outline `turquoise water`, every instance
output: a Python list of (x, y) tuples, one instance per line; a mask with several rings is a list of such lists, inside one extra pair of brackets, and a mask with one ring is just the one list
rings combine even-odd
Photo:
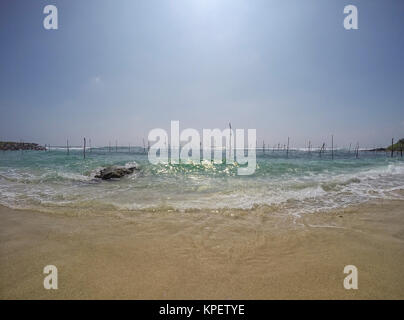
[[(83, 213), (115, 212), (144, 210), (175, 211), (210, 210), (214, 212), (230, 209), (249, 209), (263, 207), (289, 214), (299, 214), (344, 207), (365, 202), (374, 199), (400, 199), (404, 196), (398, 191), (404, 189), (404, 160), (398, 156), (391, 158), (383, 152), (360, 152), (359, 159), (355, 159), (355, 154), (346, 150), (337, 150), (332, 161), (329, 151), (320, 158), (318, 152), (291, 150), (287, 159), (285, 151), (257, 151), (257, 170), (252, 176), (237, 176), (237, 165), (216, 165), (206, 162), (200, 164), (164, 165), (151, 165), (142, 149), (118, 148), (117, 152), (109, 152), (107, 148), (97, 148), (87, 152), (87, 156), (84, 161), (81, 148), (71, 149), (69, 156), (64, 148), (55, 148), (49, 152), (39, 151), (12, 151), (0, 152), (0, 204), (15, 208), (24, 208), (55, 212), (73, 211)], [(127, 165), (135, 162), (141, 170), (132, 175), (116, 181), (103, 181), (93, 178), (97, 170), (108, 165)]]

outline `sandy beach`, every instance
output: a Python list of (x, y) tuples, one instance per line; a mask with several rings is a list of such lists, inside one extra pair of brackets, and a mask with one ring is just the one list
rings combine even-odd
[[(247, 211), (209, 212), (129, 212), (111, 216), (105, 215), (55, 214), (0, 207), (0, 299), (404, 299), (404, 278), (402, 273), (404, 261), (404, 202), (400, 200), (379, 201), (332, 212), (319, 212), (298, 217), (269, 213), (265, 207)], [(43, 267), (52, 264), (58, 268), (59, 290), (45, 290), (43, 286)], [(359, 290), (347, 290), (343, 288), (344, 265), (356, 265), (359, 275)]]

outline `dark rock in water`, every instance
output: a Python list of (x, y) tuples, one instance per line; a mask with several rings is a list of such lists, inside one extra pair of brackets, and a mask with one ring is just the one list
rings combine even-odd
[(139, 170), (136, 166), (130, 167), (129, 167), (110, 166), (99, 171), (100, 172), (95, 175), (95, 178), (99, 178), (103, 180), (107, 180), (115, 178), (121, 178), (125, 176), (133, 173), (134, 171)]
[(20, 150), (46, 150), (45, 148), (35, 143), (17, 142), (4, 141), (0, 141), (0, 150), (6, 151), (7, 150), (15, 150), (13, 151)]

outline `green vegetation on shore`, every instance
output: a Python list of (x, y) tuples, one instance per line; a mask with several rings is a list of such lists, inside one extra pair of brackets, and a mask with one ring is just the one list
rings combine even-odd
[(392, 145), (394, 146), (390, 146), (386, 148), (386, 150), (391, 151), (393, 147), (393, 151), (399, 151), (403, 150), (404, 146), (404, 139), (400, 139), (399, 141)]

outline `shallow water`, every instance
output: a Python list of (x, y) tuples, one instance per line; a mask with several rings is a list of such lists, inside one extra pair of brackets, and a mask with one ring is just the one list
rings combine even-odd
[[(215, 213), (230, 209), (245, 210), (264, 208), (268, 211), (296, 215), (345, 207), (349, 205), (362, 203), (374, 199), (403, 199), (403, 194), (397, 191), (404, 188), (404, 160), (400, 157), (391, 158), (384, 152), (361, 152), (357, 160), (355, 154), (346, 150), (336, 150), (332, 161), (330, 151), (320, 158), (318, 152), (291, 150), (287, 158), (284, 151), (257, 151), (257, 169), (252, 176), (237, 176), (237, 165), (215, 165), (206, 161), (198, 164), (164, 165), (151, 165), (141, 148), (118, 148), (117, 152), (109, 152), (108, 148), (95, 148), (88, 152), (84, 161), (81, 148), (71, 149), (69, 156), (64, 148), (55, 148), (49, 152), (39, 151), (12, 151), (0, 152), (0, 203), (8, 207), (33, 209), (53, 212), (76, 211), (84, 214), (105, 212), (111, 213), (143, 210), (152, 211), (182, 211), (209, 210)], [(103, 181), (93, 178), (97, 170), (108, 165), (126, 165), (134, 162), (140, 167), (139, 171), (132, 175), (116, 181)]]

